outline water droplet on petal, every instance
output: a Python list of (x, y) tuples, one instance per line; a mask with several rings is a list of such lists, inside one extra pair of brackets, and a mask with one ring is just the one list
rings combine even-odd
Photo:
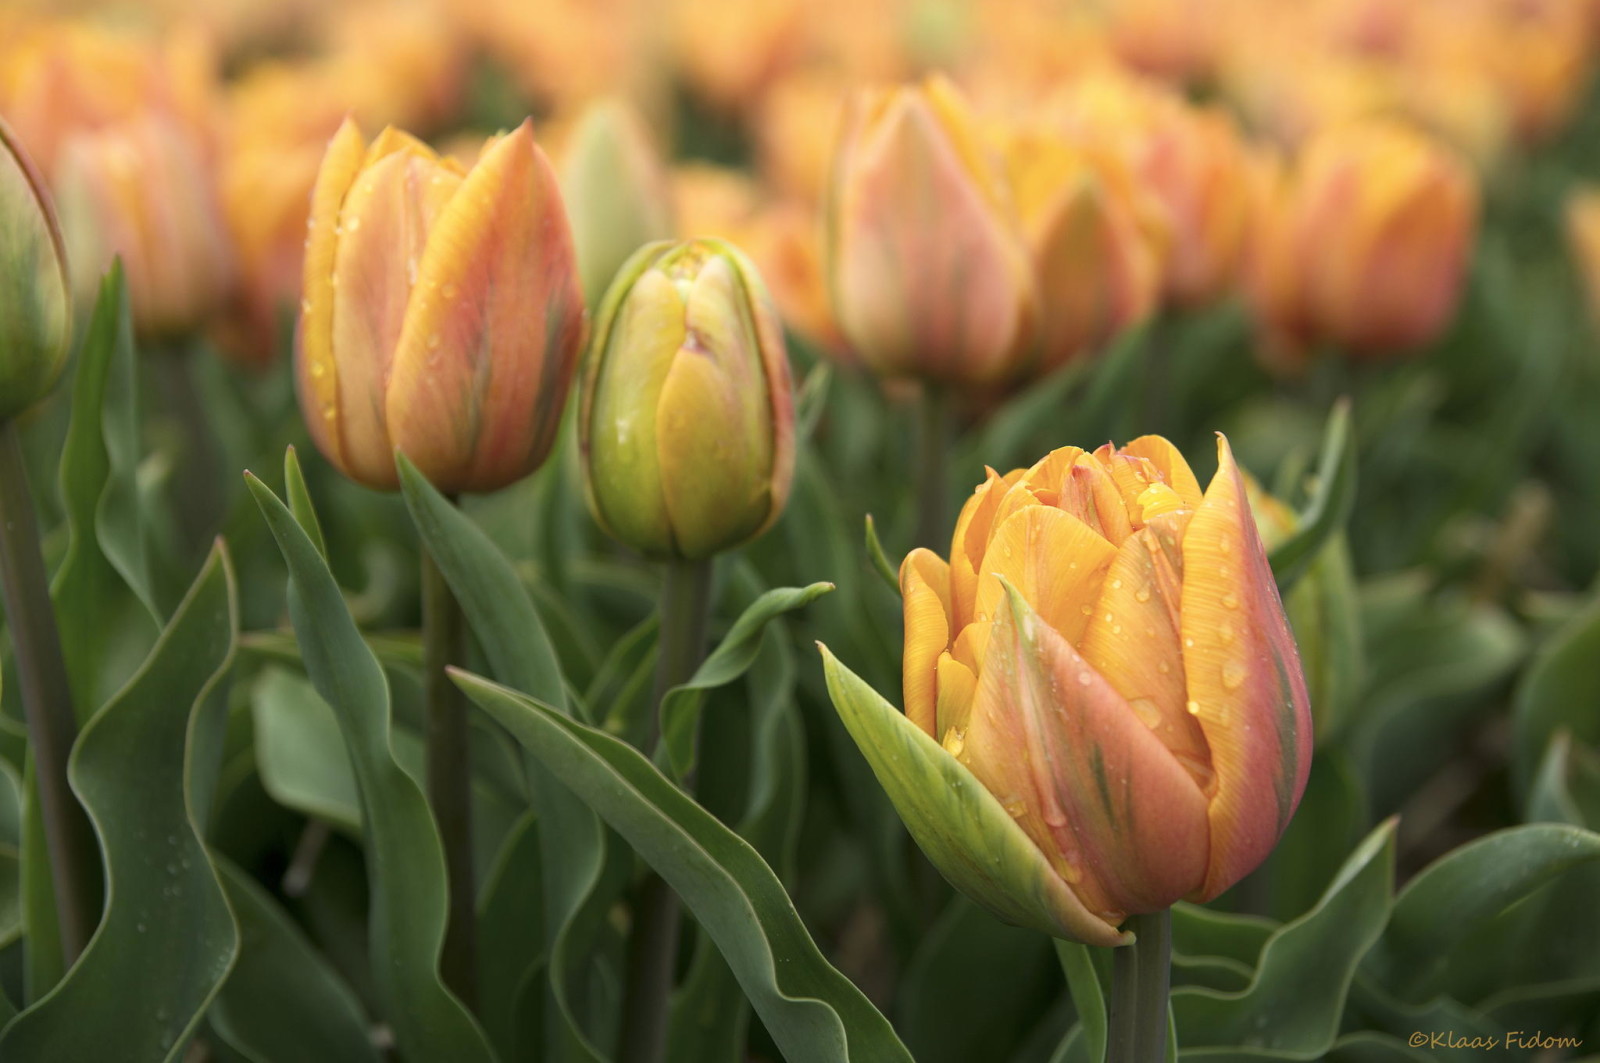
[(1143, 603), (1148, 602), (1151, 597), (1151, 592), (1148, 586), (1142, 586), (1135, 591), (1135, 598), (1138, 602)]
[(1197, 716), (1200, 712), (1200, 706), (1198, 702), (1194, 700), (1188, 700), (1185, 707), (1189, 714)]
[(1085, 670), (1078, 673), (1077, 677), (1078, 683), (1082, 686), (1089, 686), (1092, 682), (1092, 677), (1091, 673)]
[(1225, 663), (1222, 669), (1222, 683), (1225, 689), (1232, 691), (1238, 689), (1243, 683), (1246, 677), (1246, 667), (1238, 661), (1233, 660)]
[(1229, 592), (1222, 600), (1223, 605), (1229, 609), (1237, 609), (1240, 604), (1240, 600), (1236, 594)]

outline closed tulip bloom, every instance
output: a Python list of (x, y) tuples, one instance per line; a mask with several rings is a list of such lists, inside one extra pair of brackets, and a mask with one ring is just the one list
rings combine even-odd
[(1167, 230), (1156, 206), (1137, 188), (1122, 165), (1044, 132), (1021, 132), (1010, 138), (1007, 148), (1008, 166), (1034, 263), (1041, 296), (1040, 367), (1046, 371), (1098, 350), (1121, 331), (1150, 315), (1160, 296)]
[(112, 258), (120, 255), (126, 270), (133, 321), (141, 336), (167, 339), (200, 329), (221, 306), (231, 290), (235, 262), (219, 204), (213, 170), (198, 140), (168, 116), (153, 113), (124, 123), (72, 136), (63, 146), (58, 160), (57, 179), (63, 222), (74, 268), (74, 287), (81, 297), (89, 299)]
[(1031, 356), (1038, 306), (1031, 265), (998, 163), (980, 141), (963, 100), (948, 81), (934, 77), (921, 85), (869, 92), (855, 101), (845, 120), (828, 202), (825, 254), (834, 309), (841, 330), (860, 358), (880, 375), (916, 377), (945, 383), (996, 384), (1014, 376)]
[(71, 322), (71, 303), (64, 247), (52, 204), (40, 175), (4, 123), (0, 121), (0, 422), (22, 412), (47, 394), (59, 378), (67, 357)]
[(901, 570), (905, 615), (904, 687), (906, 716), (969, 769), (1041, 851), (1059, 881), (1038, 892), (1066, 898), (1053, 915), (1063, 934), (1094, 944), (1118, 944), (1116, 928), (1127, 915), (1161, 910), (1179, 899), (1212, 899), (1257, 866), (1274, 846), (1297, 806), (1309, 770), (1312, 731), (1301, 665), (1247, 500), (1245, 483), (1224, 438), (1219, 438), (1219, 469), (1205, 493), (1182, 456), (1164, 439), (1147, 435), (1119, 449), (1060, 448), (1026, 471), (990, 475), (961, 511), (948, 562), (923, 548), (908, 555)]
[(1566, 234), (1570, 253), (1576, 265), (1592, 321), (1600, 328), (1600, 185), (1581, 185), (1569, 193), (1565, 205)]
[(368, 147), (354, 121), (346, 121), (329, 145), (312, 194), (298, 342), (297, 381), (303, 410), (313, 438), (329, 460), (355, 481), (384, 490), (397, 486), (394, 453), (398, 448), (445, 493), (493, 491), (526, 475), (544, 461), (554, 441), (584, 333), (584, 312), (571, 239), (554, 174), (526, 122), (511, 133), (491, 140), (470, 172), (400, 130), (386, 129)]
[(1262, 223), (1261, 242), (1254, 265), (1253, 298), (1271, 344), (1290, 353), (1319, 342), (1333, 342), (1356, 357), (1380, 357), (1415, 349), (1435, 339), (1454, 317), (1476, 228), (1479, 196), (1473, 175), (1453, 153), (1426, 136), (1396, 123), (1373, 121), (1334, 128), (1312, 140), (1287, 178), (1279, 181)]
[(653, 557), (701, 560), (758, 536), (779, 517), (786, 502), (795, 460), (792, 385), (778, 316), (753, 267), (741, 252), (717, 239), (701, 239), (681, 243), (661, 242), (641, 249), (618, 276), (600, 308), (581, 387), (580, 434), (587, 496), (595, 519), (620, 542)]

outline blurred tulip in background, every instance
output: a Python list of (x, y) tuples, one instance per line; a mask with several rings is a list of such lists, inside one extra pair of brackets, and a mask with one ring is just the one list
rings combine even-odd
[(66, 363), (71, 326), (71, 304), (65, 251), (53, 206), (41, 176), (5, 124), (0, 122), (0, 237), (0, 422), (22, 412), (50, 391)]

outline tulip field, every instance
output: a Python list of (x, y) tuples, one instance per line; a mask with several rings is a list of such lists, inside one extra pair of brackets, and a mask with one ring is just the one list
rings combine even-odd
[(0, 0), (0, 1063), (1024, 1063), (1600, 1061), (1600, 0), (222, 0)]

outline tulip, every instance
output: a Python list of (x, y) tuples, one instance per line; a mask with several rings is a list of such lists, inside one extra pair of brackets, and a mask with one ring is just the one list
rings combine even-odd
[(911, 376), (948, 384), (996, 384), (1014, 376), (1032, 354), (1037, 308), (1031, 264), (1001, 173), (981, 143), (963, 101), (950, 83), (936, 76), (919, 86), (869, 92), (856, 100), (847, 114), (828, 201), (825, 257), (836, 318), (845, 337), (866, 364), (884, 377)]
[[(905, 614), (904, 692), (906, 720), (927, 760), (954, 759), (940, 771), (981, 784), (983, 795), (890, 788), (897, 807), (946, 876), (1003, 917), (1086, 943), (1111, 946), (1124, 942), (1117, 928), (1129, 915), (1158, 912), (1180, 899), (1212, 899), (1260, 864), (1282, 834), (1303, 793), (1311, 758), (1311, 722), (1301, 665), (1247, 500), (1245, 483), (1225, 440), (1219, 437), (1219, 470), (1204, 493), (1186, 461), (1167, 440), (1149, 435), (1118, 449), (1061, 448), (1028, 469), (989, 475), (960, 513), (948, 562), (926, 548), (913, 551), (900, 568)], [(862, 748), (882, 780), (907, 771), (901, 751), (865, 743)], [(1033, 845), (1037, 858), (1018, 860), (1013, 826)], [(939, 816), (958, 796), (964, 803), (955, 823)], [(1032, 868), (996, 882), (997, 868)], [(843, 685), (830, 676), (837, 704)]]
[(166, 340), (198, 329), (218, 310), (231, 291), (233, 260), (211, 173), (202, 147), (184, 127), (162, 114), (153, 114), (68, 138), (60, 151), (57, 180), (64, 228), (74, 267), (74, 289), (88, 299), (114, 256), (120, 256), (126, 268), (133, 321), (140, 335)]
[(631, 107), (618, 99), (592, 104), (579, 121), (563, 164), (563, 190), (573, 228), (583, 289), (591, 304), (597, 303), (620, 268), (639, 247), (671, 235), (670, 196), (664, 164), (643, 123)]
[(1569, 193), (1565, 205), (1565, 217), (1567, 240), (1571, 256), (1574, 260), (1592, 321), (1600, 328), (1600, 186), (1582, 185)]
[(1466, 166), (1443, 146), (1403, 126), (1382, 120), (1343, 126), (1321, 134), (1305, 149), (1296, 167), (1269, 195), (1251, 282), (1253, 300), (1272, 349), (1297, 360), (1307, 345), (1331, 341), (1357, 357), (1379, 357), (1415, 349), (1435, 339), (1454, 316), (1476, 227), (1478, 197), (1475, 181)]
[(20, 413), (46, 395), (58, 380), (67, 359), (71, 322), (71, 300), (63, 242), (52, 204), (42, 178), (4, 123), (0, 121), (0, 423)]
[(1167, 232), (1158, 210), (1115, 159), (1103, 158), (1041, 131), (1021, 131), (1011, 137), (1005, 155), (1039, 282), (1041, 298), (1040, 344), (1042, 369), (1049, 370), (1097, 350), (1118, 333), (1150, 315), (1159, 297)]
[(792, 385), (778, 316), (753, 266), (739, 250), (717, 239), (700, 239), (682, 243), (660, 242), (641, 249), (619, 274), (601, 306), (581, 386), (580, 432), (587, 497), (596, 521), (621, 542), (650, 556), (698, 561), (758, 536), (777, 519), (786, 503), (794, 462)]
[(330, 143), (312, 194), (298, 340), (297, 379), (301, 403), (312, 437), (327, 458), (353, 480), (383, 490), (397, 486), (394, 452), (399, 449), (444, 493), (494, 491), (528, 474), (545, 459), (553, 443), (582, 342), (584, 315), (571, 238), (553, 171), (526, 122), (509, 134), (492, 139), (470, 172), (403, 132), (388, 128), (367, 147), (356, 123), (347, 120)]

